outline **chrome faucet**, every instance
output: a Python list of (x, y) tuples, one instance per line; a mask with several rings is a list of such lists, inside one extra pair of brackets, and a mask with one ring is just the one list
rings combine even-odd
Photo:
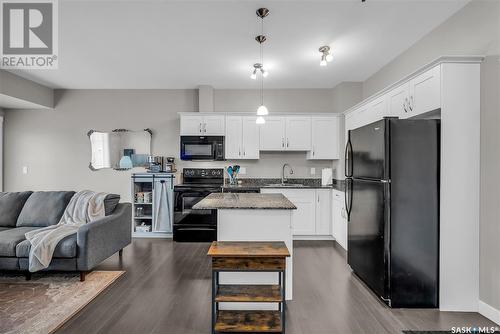
[(291, 176), (294, 172), (291, 166), (287, 163), (285, 163), (282, 168), (282, 171), (281, 184), (285, 184), (288, 180), (285, 176), (285, 169), (288, 165), (289, 169), (289, 173)]

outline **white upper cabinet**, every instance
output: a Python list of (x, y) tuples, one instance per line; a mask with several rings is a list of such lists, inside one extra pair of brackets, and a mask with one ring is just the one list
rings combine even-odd
[(224, 135), (225, 133), (225, 115), (211, 115), (209, 116), (204, 116), (204, 125), (203, 129), (204, 131), (203, 135)]
[(311, 148), (311, 117), (307, 116), (272, 116), (266, 118), (266, 123), (260, 126), (260, 150), (265, 151), (309, 151)]
[(286, 117), (281, 117), (272, 116), (270, 117), (266, 117), (266, 123), (260, 126), (260, 150), (269, 151), (281, 151), (285, 150), (285, 144), (286, 134), (285, 130), (286, 124)]
[(241, 155), (242, 137), (242, 125), (243, 121), (241, 116), (226, 116), (226, 124), (225, 147), (225, 159), (240, 159)]
[(387, 94), (387, 103), (388, 105), (387, 116), (405, 118), (409, 111), (409, 83), (406, 83), (394, 89)]
[(225, 115), (205, 115), (202, 114), (198, 115), (181, 115), (180, 128), (180, 135), (192, 135), (199, 136), (212, 135), (216, 135), (221, 136), (225, 134)]
[(339, 159), (339, 118), (335, 116), (331, 117), (312, 117), (311, 122), (312, 136), (311, 134), (312, 142), (311, 151), (308, 152), (307, 159), (327, 159), (331, 160), (335, 159)]
[(226, 159), (259, 159), (259, 127), (256, 123), (256, 117), (250, 116), (227, 116), (226, 119), (225, 154)]
[(345, 115), (346, 132), (381, 119), (386, 116), (404, 118), (409, 118), (441, 108), (441, 65), (437, 65), (408, 81), (394, 88), (390, 91), (363, 105)]
[(250, 116), (244, 116), (242, 123), (242, 159), (259, 159), (260, 155), (259, 153), (260, 147), (260, 126), (256, 122), (256, 117)]
[(307, 151), (311, 149), (311, 117), (301, 116), (287, 116), (286, 119), (286, 150), (303, 151)]
[(369, 123), (375, 122), (382, 119), (387, 116), (388, 111), (387, 104), (387, 99), (386, 95), (385, 95), (376, 99), (369, 104), (367, 113), (366, 118), (366, 122)]
[(441, 66), (437, 66), (421, 74), (410, 81), (409, 116), (410, 117), (431, 111), (432, 111), (441, 107)]
[(188, 115), (183, 115), (182, 117), (181, 115), (180, 130), (180, 134), (183, 135), (199, 135), (199, 136), (203, 135), (202, 130), (203, 132), (203, 116), (199, 115), (194, 116)]

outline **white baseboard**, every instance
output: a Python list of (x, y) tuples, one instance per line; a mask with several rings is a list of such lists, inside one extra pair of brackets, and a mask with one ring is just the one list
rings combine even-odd
[(494, 322), (500, 325), (500, 310), (496, 309), (485, 302), (479, 301), (479, 313)]
[(325, 235), (327, 236), (319, 235), (293, 235), (293, 240), (308, 240), (319, 241), (328, 240), (333, 241), (336, 239), (332, 236)]

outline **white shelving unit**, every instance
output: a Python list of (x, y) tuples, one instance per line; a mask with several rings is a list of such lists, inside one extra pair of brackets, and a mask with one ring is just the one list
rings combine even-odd
[[(173, 183), (174, 175), (169, 173), (134, 173), (131, 177), (131, 197), (133, 202), (132, 223), (132, 236), (143, 238), (172, 238), (173, 212)], [(169, 221), (161, 225), (170, 225), (169, 229), (158, 231), (154, 231), (154, 226), (160, 225), (155, 221), (157, 216), (159, 200), (155, 197), (159, 196), (158, 188), (163, 183), (167, 183), (166, 201), (165, 205), (169, 208)], [(150, 193), (148, 202), (139, 202), (137, 194), (140, 193)], [(137, 227), (143, 225), (148, 226), (150, 231), (138, 231)], [(142, 208), (142, 214), (139, 214), (139, 208)]]

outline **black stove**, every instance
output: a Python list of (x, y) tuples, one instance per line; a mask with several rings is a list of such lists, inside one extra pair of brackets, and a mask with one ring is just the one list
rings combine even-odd
[(174, 213), (173, 236), (174, 241), (197, 242), (209, 242), (217, 240), (217, 214), (216, 210), (198, 210), (192, 209), (193, 206), (211, 193), (217, 192), (221, 192), (224, 180), (224, 170), (220, 168), (200, 169), (202, 168), (183, 168), (183, 183), (174, 187)]

